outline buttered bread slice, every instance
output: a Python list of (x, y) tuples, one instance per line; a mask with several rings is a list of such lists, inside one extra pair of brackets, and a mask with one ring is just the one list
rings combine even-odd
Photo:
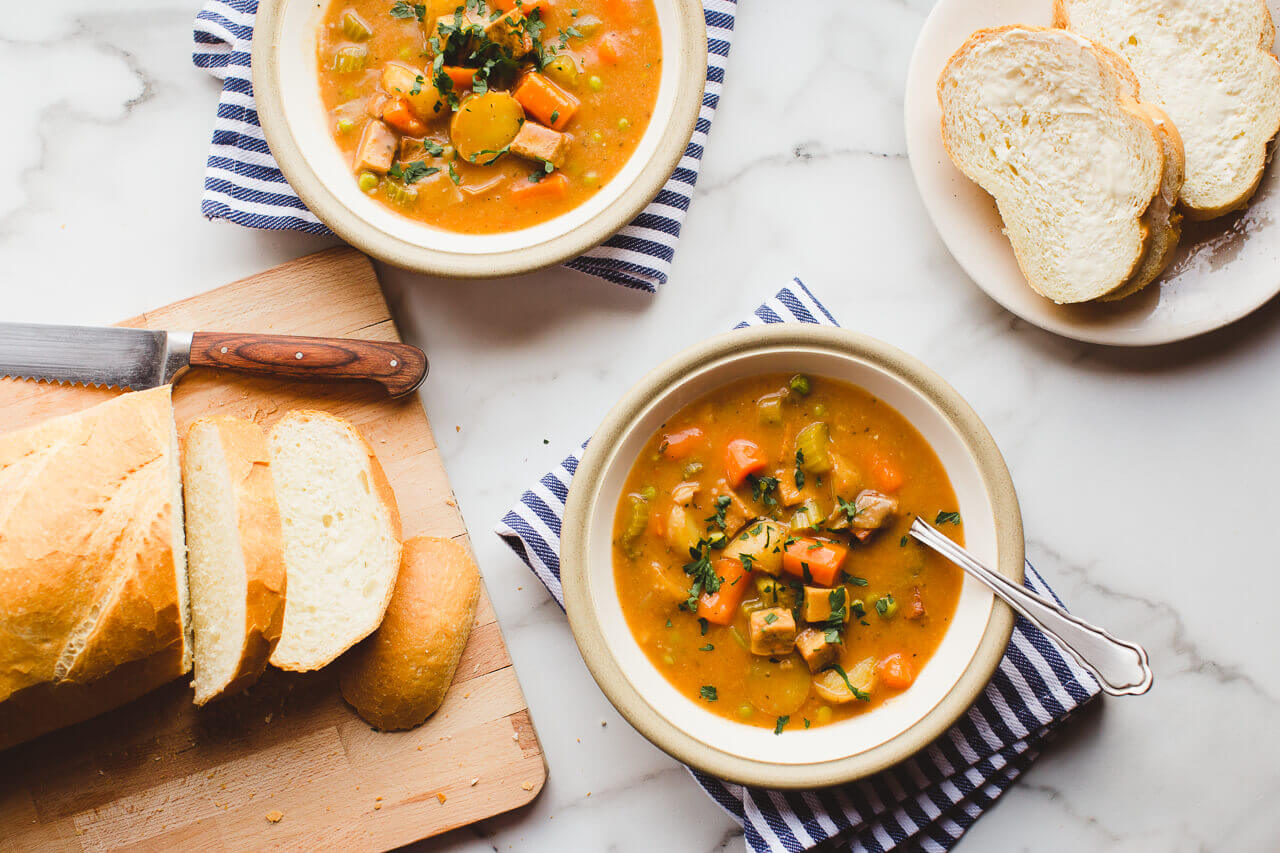
[(1058, 303), (1083, 302), (1130, 290), (1154, 278), (1167, 262), (1177, 238), (1176, 219), (1160, 206), (1181, 172), (1167, 167), (1167, 158), (1178, 156), (1171, 133), (1160, 130), (1160, 111), (1135, 100), (1136, 83), (1118, 56), (1068, 31), (1012, 25), (975, 32), (948, 62), (938, 81), (944, 145), (957, 167), (994, 197), (1021, 269), (1032, 289)]
[(1245, 205), (1261, 181), (1268, 143), (1280, 128), (1280, 61), (1270, 52), (1276, 32), (1264, 0), (1055, 0), (1054, 22), (1118, 52), (1133, 69), (1140, 84), (1141, 100), (1160, 106), (1177, 126), (1186, 151), (1186, 178), (1180, 193), (1180, 202), (1190, 217), (1207, 220)]

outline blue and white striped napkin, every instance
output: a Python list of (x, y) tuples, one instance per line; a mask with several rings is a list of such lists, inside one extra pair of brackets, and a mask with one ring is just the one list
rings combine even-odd
[[(204, 184), (202, 211), (206, 217), (225, 219), (247, 227), (275, 230), (297, 230), (320, 234), (332, 233), (302, 202), (286, 181), (268, 148), (259, 122), (252, 86), (251, 45), (258, 0), (206, 0), (194, 24), (193, 64), (223, 80)], [(633, 288), (653, 292), (667, 281), (679, 236), (692, 196), (711, 123), (719, 102), (732, 37), (737, 0), (703, 0), (708, 40), (708, 70), (700, 114), (686, 151), (669, 181), (648, 206), (631, 223), (601, 245), (566, 263), (567, 267)]]
[[(899, 849), (942, 851), (950, 849), (964, 832), (1038, 756), (1043, 743), (1083, 705), (1100, 693), (1095, 679), (1034, 626), (1019, 617), (1006, 653), (985, 693), (951, 729), (911, 759), (866, 779), (848, 785), (804, 792), (766, 790), (729, 783), (691, 769), (700, 786), (743, 828), (748, 846), (757, 853), (796, 853), (826, 841), (856, 853)], [(507, 513), (495, 530), (529, 566), (563, 608), (559, 558), (561, 523), (569, 486), (581, 456), (574, 453), (544, 477)], [(797, 278), (737, 327), (769, 323), (796, 322), (839, 325), (826, 309)], [(1043, 595), (1057, 597), (1028, 562), (1025, 586)]]

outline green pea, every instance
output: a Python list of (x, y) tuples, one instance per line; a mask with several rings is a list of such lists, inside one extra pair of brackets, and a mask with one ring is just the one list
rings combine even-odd
[(368, 171), (360, 173), (358, 180), (358, 186), (362, 191), (369, 192), (375, 189), (379, 183), (379, 178), (374, 174)]
[(593, 75), (589, 77), (588, 82), (589, 87), (594, 91), (602, 91), (604, 87), (602, 79), (599, 76)]
[(355, 125), (354, 121), (347, 119), (342, 119), (338, 121), (336, 126), (339, 133), (345, 134), (351, 131)]
[(641, 488), (640, 494), (647, 500), (653, 500), (656, 496), (657, 492), (656, 488), (651, 485)]
[(819, 403), (813, 407), (813, 415), (816, 417), (825, 417), (828, 413), (827, 407), (823, 404)]
[(754, 708), (748, 704), (741, 704), (737, 710), (738, 717), (742, 719), (748, 719), (752, 717), (754, 713)]
[(603, 139), (603, 135), (599, 130), (594, 130), (590, 135), (593, 142), (601, 142)]
[(625, 131), (629, 129), (632, 123), (625, 117), (618, 120), (617, 126), (620, 131)]
[(875, 609), (880, 616), (885, 619), (892, 619), (896, 614), (899, 607), (898, 603), (890, 593), (877, 599), (875, 603)]
[(790, 379), (789, 386), (791, 390), (802, 396), (807, 396), (811, 391), (811, 384), (809, 378), (802, 374), (797, 374)]
[(663, 659), (662, 657), (663, 662), (669, 666), (673, 666), (675, 662), (674, 658), (669, 654), (664, 654)]

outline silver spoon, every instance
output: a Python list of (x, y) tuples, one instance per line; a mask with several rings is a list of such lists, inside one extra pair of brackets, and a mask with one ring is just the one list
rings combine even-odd
[(988, 587), (1018, 613), (1059, 641), (1079, 662), (1097, 678), (1103, 691), (1111, 695), (1139, 695), (1148, 691), (1154, 681), (1146, 650), (1138, 644), (1117, 639), (1107, 632), (1067, 612), (1052, 601), (1033, 592), (982, 565), (967, 551), (918, 516), (909, 530), (911, 536), (941, 554)]

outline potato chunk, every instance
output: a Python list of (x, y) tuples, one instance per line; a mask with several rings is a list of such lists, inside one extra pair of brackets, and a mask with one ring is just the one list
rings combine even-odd
[(774, 521), (761, 519), (749, 524), (725, 549), (724, 556), (741, 559), (752, 570), (760, 571), (776, 576), (782, 572), (783, 543), (789, 531), (784, 525)]
[(849, 689), (850, 685), (864, 696), (869, 696), (874, 689), (876, 681), (875, 658), (865, 658), (847, 672), (849, 684), (835, 669), (824, 671), (813, 679), (813, 690), (826, 701), (834, 703), (847, 703), (859, 698), (858, 694)]
[(792, 613), (784, 608), (769, 608), (752, 612), (749, 617), (749, 639), (750, 651), (754, 654), (764, 656), (779, 656), (789, 654), (795, 646), (796, 634), (796, 626)]
[(568, 138), (565, 134), (549, 129), (530, 121), (526, 121), (510, 144), (510, 152), (532, 160), (549, 162), (557, 168), (562, 166), (568, 151)]
[(354, 167), (356, 171), (366, 170), (384, 174), (390, 168), (397, 145), (397, 137), (382, 121), (370, 120), (365, 125), (354, 159)]
[(811, 672), (818, 672), (835, 661), (838, 650), (838, 645), (827, 641), (825, 631), (813, 628), (805, 628), (796, 638), (795, 645)]

